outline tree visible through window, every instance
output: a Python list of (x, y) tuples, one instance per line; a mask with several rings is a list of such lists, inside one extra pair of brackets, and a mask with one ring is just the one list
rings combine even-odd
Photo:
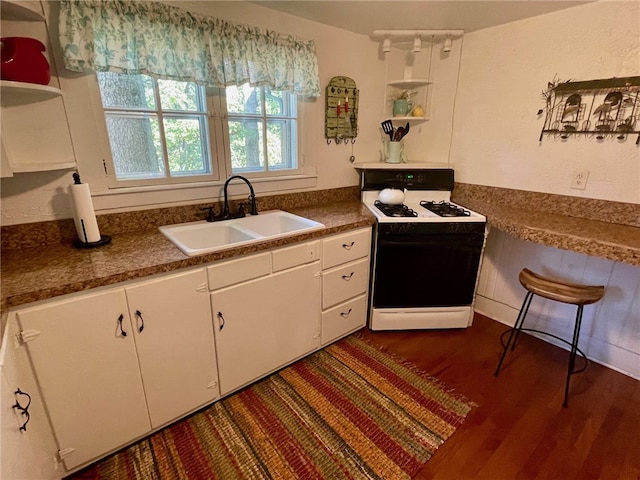
[(239, 87), (226, 87), (226, 94), (232, 169), (234, 173), (251, 172), (265, 172), (297, 168), (297, 117), (295, 96), (284, 92), (275, 92), (267, 87), (253, 88), (247, 85)]
[(155, 79), (142, 75), (130, 75), (100, 72), (98, 77), (109, 137), (116, 180), (153, 179), (200, 175), (206, 175), (212, 173), (209, 149), (207, 113), (204, 89), (194, 83)]
[(148, 76), (99, 72), (98, 79), (112, 154), (112, 168), (116, 185), (166, 183), (216, 179), (221, 171), (258, 175), (267, 175), (272, 172), (295, 173), (298, 167), (297, 154), (297, 119), (296, 96), (285, 92), (276, 92), (266, 87), (226, 87), (226, 124), (212, 122), (223, 130), (215, 134), (227, 139), (230, 155), (228, 159), (222, 153), (215, 159), (211, 153), (216, 151), (210, 140), (209, 107), (218, 103), (208, 103), (205, 88), (194, 83), (157, 79)]

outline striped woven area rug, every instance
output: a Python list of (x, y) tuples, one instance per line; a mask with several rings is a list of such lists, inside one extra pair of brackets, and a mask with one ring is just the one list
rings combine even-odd
[(74, 479), (198, 480), (269, 479), (382, 479), (387, 480), (408, 479), (417, 474), (436, 450), (462, 424), (472, 405), (449, 392), (444, 385), (356, 336), (352, 335), (250, 386), (74, 475)]

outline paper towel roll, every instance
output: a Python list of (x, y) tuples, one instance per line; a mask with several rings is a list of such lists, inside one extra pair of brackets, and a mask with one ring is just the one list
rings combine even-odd
[(70, 193), (73, 200), (75, 211), (74, 221), (78, 237), (82, 243), (91, 243), (101, 241), (101, 235), (99, 231), (88, 184), (79, 184), (69, 185)]

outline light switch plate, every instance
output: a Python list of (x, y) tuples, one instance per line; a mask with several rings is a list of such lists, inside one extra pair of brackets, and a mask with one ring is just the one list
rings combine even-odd
[(589, 174), (589, 170), (580, 169), (582, 170), (576, 170), (573, 172), (571, 181), (570, 188), (574, 189), (583, 190), (586, 188), (587, 183)]

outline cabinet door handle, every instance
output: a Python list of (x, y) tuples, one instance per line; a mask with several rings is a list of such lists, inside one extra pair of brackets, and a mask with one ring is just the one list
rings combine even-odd
[(141, 322), (141, 324), (138, 330), (140, 334), (143, 330), (144, 328), (144, 320), (142, 314), (139, 310), (136, 310), (135, 315), (140, 318)]
[(346, 244), (342, 244), (342, 247), (347, 250), (349, 250), (355, 245), (355, 241), (350, 242), (352, 243)]
[(352, 272), (348, 275), (342, 275), (342, 279), (346, 281), (350, 281), (352, 278), (355, 272)]
[(120, 331), (120, 335), (123, 337), (126, 337), (128, 332), (124, 331), (122, 324), (124, 318), (122, 313), (118, 318), (118, 322)]
[(349, 310), (345, 312), (341, 312), (340, 315), (345, 319), (349, 317), (352, 310), (350, 307)]
[[(13, 406), (13, 408), (19, 410), (23, 416), (26, 416), (26, 419), (23, 424), (19, 427), (19, 431), (26, 431), (26, 427), (30, 419), (30, 415), (28, 411), (31, 403), (31, 397), (28, 393), (24, 392), (18, 387), (14, 393), (16, 397), (16, 402)], [(18, 395), (26, 396), (28, 400), (27, 404), (24, 408), (20, 403)]]
[(225, 322), (223, 314), (221, 312), (217, 312), (217, 317), (219, 321), (219, 329), (220, 331), (224, 328)]

